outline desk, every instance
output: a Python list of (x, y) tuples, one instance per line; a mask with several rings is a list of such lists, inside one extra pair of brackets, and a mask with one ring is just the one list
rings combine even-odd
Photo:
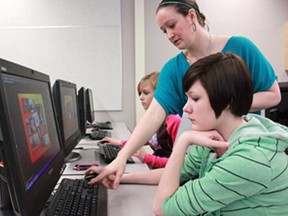
[[(121, 184), (117, 190), (108, 190), (108, 196), (107, 200), (108, 206), (108, 216), (148, 216), (153, 215), (152, 208), (152, 204), (153, 200), (156, 190), (156, 186), (147, 185), (129, 184)], [(100, 164), (99, 155), (99, 148), (97, 144), (98, 141), (87, 139), (83, 139), (77, 146), (85, 149), (73, 150), (80, 153), (82, 157), (80, 161), (68, 163), (66, 168), (61, 178), (83, 178), (84, 171), (76, 171), (72, 169), (76, 163), (88, 163), (95, 162), (101, 165), (105, 164)], [(113, 129), (111, 132), (111, 136), (116, 139), (128, 139), (130, 135), (130, 132), (124, 123), (118, 122), (112, 123)], [(149, 169), (147, 165), (141, 162), (134, 157), (136, 164), (127, 164), (125, 172), (131, 172), (144, 171)]]
[[(100, 166), (104, 166), (107, 165), (101, 162), (100, 157), (99, 148), (98, 144), (99, 140), (92, 140), (88, 138), (84, 138), (86, 139), (82, 139), (73, 151), (80, 153), (82, 157), (81, 159), (75, 162), (69, 163), (67, 163), (67, 166), (63, 174), (64, 175), (83, 175), (85, 171), (76, 171), (72, 168), (77, 164), (92, 163), (96, 163), (100, 165)], [(128, 139), (130, 135), (130, 132), (124, 122), (112, 122), (113, 130), (111, 130), (111, 137), (117, 139), (121, 140)], [(145, 171), (149, 169), (147, 165), (145, 163), (141, 163), (138, 159), (138, 158), (132, 156), (133, 160), (137, 163), (133, 164), (128, 164), (127, 163), (125, 172), (127, 173), (134, 172)], [(82, 149), (76, 149), (78, 148), (84, 148)]]

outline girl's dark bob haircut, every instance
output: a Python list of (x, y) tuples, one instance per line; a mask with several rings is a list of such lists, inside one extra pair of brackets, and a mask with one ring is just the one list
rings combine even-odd
[(248, 68), (242, 59), (238, 56), (232, 53), (216, 53), (201, 59), (200, 59), (190, 66), (183, 78), (183, 88), (184, 92), (188, 91), (195, 81), (199, 80), (207, 93), (210, 101), (211, 106), (215, 112), (215, 116), (219, 117), (224, 109), (228, 107), (234, 115), (241, 116), (249, 112), (253, 98), (253, 88), (252, 79)]

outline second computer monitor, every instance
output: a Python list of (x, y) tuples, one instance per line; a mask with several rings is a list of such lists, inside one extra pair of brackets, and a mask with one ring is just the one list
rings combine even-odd
[(66, 158), (65, 157), (66, 162), (70, 162), (78, 160), (82, 157), (80, 154), (72, 151), (79, 142), (81, 138), (81, 132), (79, 126), (79, 118), (77, 102), (77, 89), (76, 84), (72, 83), (68, 81), (57, 79), (53, 86), (53, 94), (55, 102), (61, 137), (64, 151)]

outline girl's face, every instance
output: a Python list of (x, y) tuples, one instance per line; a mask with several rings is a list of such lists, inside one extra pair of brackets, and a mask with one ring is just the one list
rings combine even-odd
[(216, 119), (216, 117), (214, 111), (211, 106), (208, 95), (206, 91), (199, 80), (197, 80), (190, 88), (186, 93), (187, 97), (188, 95), (188, 100), (183, 109), (183, 111), (187, 113), (189, 119), (192, 123), (192, 127), (194, 130), (203, 131), (209, 130), (216, 129), (218, 124), (219, 118)]
[(174, 7), (173, 7), (167, 6), (169, 7), (164, 7), (158, 10), (156, 17), (156, 20), (160, 28), (167, 36), (167, 37), (171, 43), (175, 45), (178, 49), (186, 49), (189, 45), (189, 41), (191, 37), (191, 33), (193, 32), (192, 27), (192, 19), (188, 16), (185, 17), (181, 14), (177, 13), (177, 12)]
[(147, 110), (150, 105), (153, 98), (155, 89), (153, 87), (148, 81), (144, 81), (140, 86), (140, 93), (139, 97), (143, 108), (145, 109), (143, 110)]

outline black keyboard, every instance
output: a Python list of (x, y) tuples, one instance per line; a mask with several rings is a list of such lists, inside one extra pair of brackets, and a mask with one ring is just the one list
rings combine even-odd
[[(118, 152), (123, 148), (119, 145), (106, 144), (103, 144), (99, 145), (100, 149), (100, 153), (102, 157), (103, 158), (105, 163), (108, 164), (112, 162), (117, 156)], [(127, 163), (135, 163), (133, 159), (130, 157), (127, 161)]]
[(113, 129), (112, 125), (113, 124), (109, 121), (105, 122), (97, 122), (90, 124), (87, 125), (87, 128), (92, 128), (111, 130)]
[(85, 215), (94, 216), (107, 216), (107, 191), (105, 187), (100, 184), (88, 185), (84, 179), (63, 179), (60, 184), (55, 194), (51, 196), (51, 201), (45, 212), (45, 215), (50, 216), (61, 216), (65, 215), (69, 216), (76, 215), (87, 216)]
[(110, 121), (106, 121), (108, 122), (97, 122), (93, 124), (96, 128), (103, 129), (113, 129), (112, 125)]
[(104, 138), (105, 137), (111, 137), (111, 132), (107, 131), (99, 130), (92, 130), (92, 134), (91, 132), (90, 137), (92, 140), (100, 140)]

